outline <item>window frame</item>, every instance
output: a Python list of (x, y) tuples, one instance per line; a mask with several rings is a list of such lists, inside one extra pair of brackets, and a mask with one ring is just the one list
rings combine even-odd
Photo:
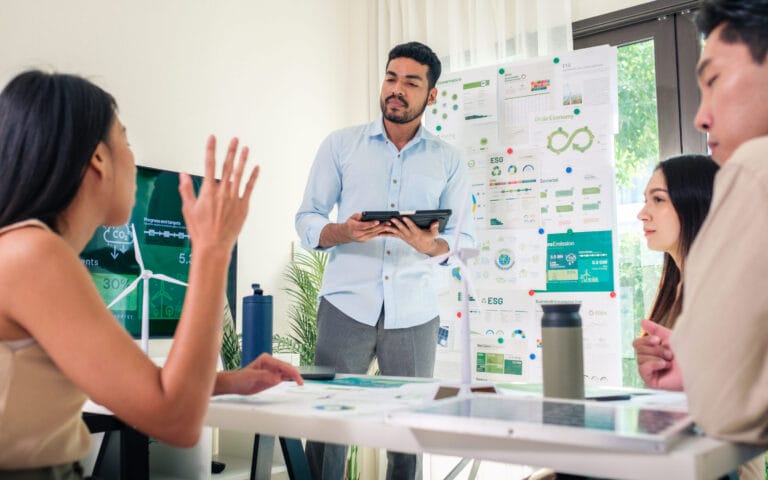
[(606, 44), (617, 46), (650, 39), (654, 39), (654, 52), (656, 67), (657, 108), (659, 137), (659, 153), (661, 158), (684, 153), (707, 153), (706, 136), (694, 127), (693, 122), (698, 106), (700, 97), (695, 72), (700, 52), (700, 38), (692, 21), (698, 0), (658, 0), (652, 2), (579, 21), (573, 23), (574, 49)]

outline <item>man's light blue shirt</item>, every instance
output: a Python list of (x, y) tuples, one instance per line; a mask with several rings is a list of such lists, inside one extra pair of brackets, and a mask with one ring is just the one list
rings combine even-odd
[[(465, 213), (461, 226), (460, 247), (474, 246), (474, 229), (465, 163), (458, 150), (426, 131), (422, 126), (401, 151), (387, 138), (381, 118), (373, 123), (339, 130), (329, 135), (320, 146), (310, 173), (302, 203), (295, 217), (296, 229), (305, 248), (318, 249), (321, 230), (330, 222), (329, 214), (336, 205), (338, 222), (342, 223), (353, 214), (364, 211), (451, 209), (453, 213), (444, 232), (439, 235), (454, 249), (459, 214)], [(429, 258), (398, 238), (378, 237), (369, 241), (340, 244), (328, 249), (329, 257), (320, 294), (345, 314), (362, 323), (372, 326), (376, 325), (383, 303), (385, 312), (384, 326), (388, 329), (413, 327), (427, 322), (438, 315), (436, 267), (423, 261)]]

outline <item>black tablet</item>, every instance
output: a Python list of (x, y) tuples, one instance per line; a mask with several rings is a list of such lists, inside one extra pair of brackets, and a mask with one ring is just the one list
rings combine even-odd
[(444, 231), (448, 220), (452, 212), (450, 209), (441, 209), (437, 210), (396, 211), (362, 211), (362, 221), (368, 221), (377, 220), (383, 222), (387, 222), (394, 218), (402, 219), (403, 217), (407, 217), (419, 227), (423, 229), (428, 229), (433, 222), (438, 221), (439, 225), (438, 229), (440, 232)]
[(312, 365), (310, 366), (302, 366), (298, 367), (299, 372), (303, 379), (310, 380), (331, 380), (335, 378), (335, 368), (327, 366), (322, 366)]

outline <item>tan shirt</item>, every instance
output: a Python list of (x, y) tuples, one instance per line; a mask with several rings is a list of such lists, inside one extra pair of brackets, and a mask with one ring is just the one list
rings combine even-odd
[[(81, 417), (81, 411), (86, 395), (63, 374), (37, 342), (32, 338), (19, 341), (0, 341), (0, 470), (41, 467), (70, 463), (84, 457), (89, 450), (90, 434)], [(34, 221), (13, 225), (0, 230), (0, 235), (24, 225), (34, 224), (43, 228), (48, 228), (40, 222)]]
[(672, 347), (682, 372), (684, 388), (688, 396), (689, 408), (694, 418), (707, 434), (729, 440), (768, 446), (768, 136), (745, 142), (732, 156), (716, 176), (712, 205), (708, 216), (694, 243), (686, 264), (686, 286), (683, 310), (672, 336)]

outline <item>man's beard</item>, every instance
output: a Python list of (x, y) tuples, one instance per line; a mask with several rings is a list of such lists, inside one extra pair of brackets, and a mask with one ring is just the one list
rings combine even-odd
[(388, 97), (380, 101), (380, 107), (384, 118), (393, 123), (402, 124), (408, 123), (421, 116), (425, 110), (428, 102), (428, 96), (424, 101), (423, 105), (418, 111), (409, 116), (407, 110), (409, 105), (404, 99), (400, 98), (399, 101), (403, 103), (403, 108), (404, 110), (401, 115), (387, 114), (387, 103), (391, 98), (396, 98), (395, 94)]

